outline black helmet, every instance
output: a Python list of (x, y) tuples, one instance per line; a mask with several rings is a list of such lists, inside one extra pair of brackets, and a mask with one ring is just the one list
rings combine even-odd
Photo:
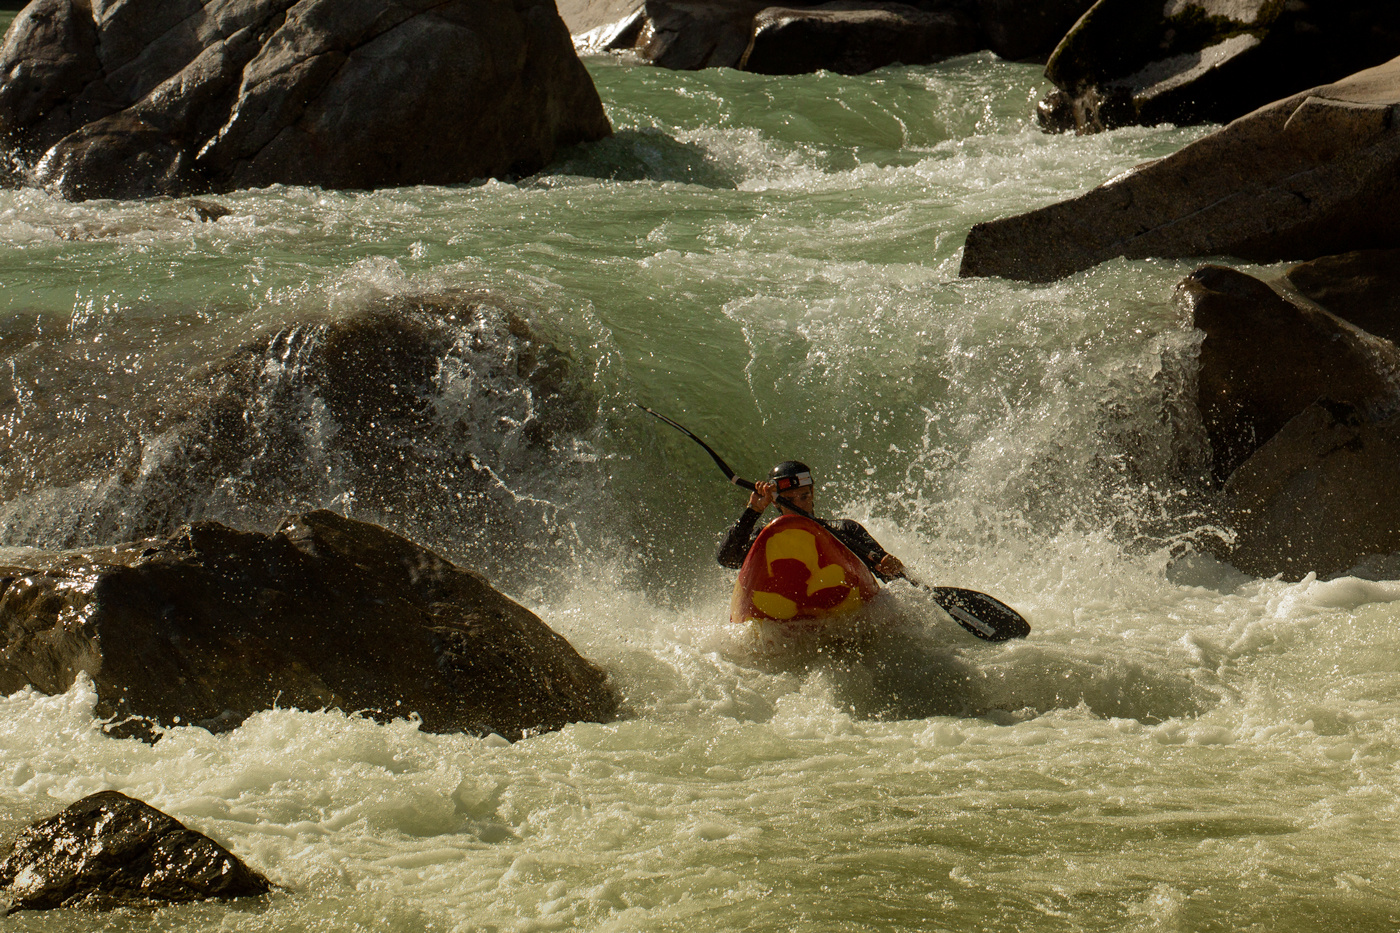
[(777, 491), (781, 493), (799, 487), (813, 485), (813, 480), (808, 466), (798, 461), (784, 461), (773, 468), (769, 475), (769, 479), (777, 485)]

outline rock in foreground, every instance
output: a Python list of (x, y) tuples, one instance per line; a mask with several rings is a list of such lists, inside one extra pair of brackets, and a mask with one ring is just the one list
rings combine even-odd
[(1163, 159), (1145, 165), (1079, 197), (1018, 216), (978, 224), (969, 232), (960, 271), (961, 276), (994, 276), (1036, 282), (1052, 281), (1110, 259), (1228, 255), (1258, 262), (1305, 259), (1346, 251), (1400, 247), (1400, 58), (1386, 64), (1272, 104)]
[(281, 706), (313, 710), (331, 707), (388, 718), (418, 714), (426, 731), (496, 732), (512, 739), (574, 722), (611, 720), (618, 704), (602, 673), (530, 612), (494, 590), (484, 579), (376, 525), (320, 510), (293, 517), (274, 535), (238, 531), (212, 522), (193, 523), (173, 536), (83, 552), (36, 553), (24, 566), (0, 567), (0, 693), (30, 685), (46, 693), (63, 692), (84, 672), (97, 686), (97, 715), (115, 718), (120, 734), (141, 734), (146, 719), (160, 725), (197, 724), (213, 729), (231, 728), (255, 711)]
[(611, 134), (596, 91), (551, 0), (490, 4), (459, 0), (135, 0), (95, 7), (82, 0), (35, 0), (16, 19), (0, 52), (0, 141), (32, 167), (38, 181), (66, 198), (135, 197), (287, 184), (357, 189), (452, 182), (538, 170), (558, 147)]
[(268, 880), (217, 843), (142, 802), (113, 790), (86, 796), (55, 816), (36, 823), (21, 832), (10, 855), (0, 863), (0, 882), (11, 901), (8, 912), (78, 906), (104, 908), (213, 899), (228, 899), (266, 894), (272, 887)]

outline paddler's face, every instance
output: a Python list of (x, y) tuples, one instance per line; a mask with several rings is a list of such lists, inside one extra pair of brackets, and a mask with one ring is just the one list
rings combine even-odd
[[(814, 511), (815, 486), (809, 485), (791, 489), (781, 494), (783, 498), (810, 514)], [(777, 504), (782, 509), (782, 501)]]

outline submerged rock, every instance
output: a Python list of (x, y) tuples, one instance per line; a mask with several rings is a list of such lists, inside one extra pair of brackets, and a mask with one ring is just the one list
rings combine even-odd
[(288, 519), (274, 535), (244, 532), (211, 522), (193, 523), (172, 536), (80, 552), (34, 553), (21, 565), (0, 566), (0, 694), (31, 686), (48, 694), (66, 691), (80, 673), (92, 678), (98, 697), (96, 715), (114, 720), (119, 734), (148, 732), (147, 725), (199, 724), (216, 731), (235, 726), (253, 712), (278, 706), (314, 710), (332, 707), (382, 718), (420, 716), (425, 731), (495, 732), (513, 739), (576, 721), (609, 721), (618, 705), (604, 675), (530, 612), (493, 589), (484, 578), (376, 525), (318, 510)]
[(1038, 282), (1052, 281), (1109, 259), (1229, 255), (1259, 262), (1305, 259), (1353, 250), (1400, 247), (1400, 122), (1394, 118), (1400, 103), (1400, 58), (1335, 83), (1318, 87), (1263, 108), (1159, 161), (1148, 163), (1081, 196), (1028, 213), (975, 225), (968, 234), (960, 271), (961, 276), (994, 276)]
[(1306, 407), (1323, 398), (1356, 406), (1390, 406), (1400, 374), (1400, 352), (1394, 344), (1362, 330), (1319, 307), (1293, 301), (1264, 282), (1234, 269), (1209, 265), (1198, 269), (1178, 286), (1177, 293), (1192, 317), (1193, 325), (1206, 333), (1201, 347), (1198, 392), (1199, 410), (1212, 448), (1214, 475), (1222, 481)]
[(527, 173), (542, 167), (560, 146), (607, 136), (612, 132), (593, 84), (573, 50), (566, 30), (550, 0), (522, 0), (514, 4), (483, 4), (460, 0), (134, 0), (93, 8), (80, 0), (35, 0), (15, 19), (0, 53), (0, 140), (32, 165), (37, 181), (66, 198), (138, 197), (285, 184), (356, 188), (461, 182), (480, 177)]
[(1390, 0), (1334, 0), (1325, 3), (1270, 0), (1168, 0), (1164, 3), (1143, 3), (1138, 0), (1098, 0), (1064, 37), (1049, 60), (1046, 74), (1058, 88), (1037, 107), (1041, 123), (1046, 130), (1090, 132), (1131, 124), (1227, 122), (1264, 105), (1314, 85), (1335, 81), (1357, 70), (1377, 65), (1400, 53), (1400, 12)]
[(0, 884), (11, 903), (6, 913), (76, 906), (106, 908), (257, 896), (270, 892), (272, 884), (219, 844), (147, 804), (115, 791), (104, 791), (86, 796), (55, 816), (35, 823), (21, 832), (8, 856), (0, 864)]

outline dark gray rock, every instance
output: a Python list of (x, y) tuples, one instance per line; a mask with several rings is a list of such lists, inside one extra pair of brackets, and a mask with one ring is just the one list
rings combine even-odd
[(552, 2), (529, 0), (505, 6), (450, 0), (126, 0), (103, 7), (99, 16), (80, 0), (35, 0), (16, 20), (0, 53), (0, 140), (32, 164), (38, 181), (69, 198), (168, 195), (284, 183), (353, 188), (445, 183), (535, 171), (561, 146), (607, 136), (612, 130)]
[(752, 41), (740, 67), (752, 72), (777, 75), (810, 73), (822, 69), (849, 75), (862, 74), (894, 63), (923, 64), (978, 50), (984, 43), (974, 20), (957, 10), (927, 11), (904, 3), (838, 0), (809, 7), (783, 6), (766, 7), (754, 17)]
[(836, 0), (771, 4), (765, 0), (647, 0), (644, 6), (623, 0), (566, 0), (560, 8), (580, 48), (592, 51), (634, 49), (650, 63), (673, 69), (728, 67), (781, 76), (825, 70), (855, 75), (892, 64), (926, 64), (987, 48), (1005, 58), (1021, 59), (1045, 56), (1093, 0), (907, 0)]
[(1141, 258), (1229, 255), (1260, 262), (1304, 259), (1362, 249), (1400, 248), (1400, 58), (1335, 83), (1312, 89), (1259, 110), (1161, 160), (1151, 162), (1074, 199), (1016, 216), (978, 224), (968, 233), (960, 273), (964, 276), (996, 276), (1031, 281), (1051, 281), (1114, 257)]
[(604, 675), (530, 612), (493, 589), (484, 578), (380, 527), (319, 510), (291, 518), (273, 535), (239, 531), (211, 522), (193, 523), (170, 537), (78, 552), (35, 553), (21, 566), (0, 567), (0, 694), (31, 686), (48, 694), (66, 691), (80, 672), (90, 676), (98, 691), (97, 716), (113, 719), (117, 734), (149, 734), (148, 721), (158, 725), (197, 724), (216, 730), (234, 727), (251, 713), (277, 706), (366, 712), (382, 719), (419, 715), (426, 731), (496, 732), (512, 739), (582, 720), (611, 720), (618, 705)]
[(1212, 449), (1214, 475), (1222, 481), (1308, 406), (1325, 397), (1363, 410), (1385, 410), (1393, 405), (1400, 368), (1400, 351), (1389, 341), (1365, 332), (1321, 308), (1292, 301), (1264, 282), (1237, 270), (1210, 265), (1200, 268), (1178, 286), (1177, 293), (1196, 326), (1206, 334), (1201, 346), (1198, 388), (1198, 406)]
[(1038, 107), (1042, 124), (1047, 130), (1090, 132), (1131, 124), (1228, 122), (1268, 103), (1316, 85), (1336, 81), (1360, 69), (1378, 65), (1400, 53), (1400, 10), (1388, 0), (1334, 0), (1327, 2), (1264, 0), (1168, 0), (1164, 3), (1143, 3), (1138, 0), (1098, 0), (1064, 37), (1048, 61), (1047, 76), (1059, 88)]
[(1260, 576), (1280, 575), (1294, 581), (1313, 571), (1324, 577), (1347, 571), (1369, 557), (1400, 552), (1400, 498), (1395, 495), (1396, 476), (1400, 476), (1400, 414), (1368, 412), (1349, 405), (1323, 400), (1306, 407), (1233, 473), (1225, 487), (1233, 511), (1229, 521), (1236, 535), (1228, 560), (1239, 569)]
[(1321, 258), (1294, 267), (1286, 273), (1286, 282), (1301, 294), (1364, 330), (1393, 342), (1400, 342), (1400, 249), (1366, 250)]
[(645, 24), (639, 32), (636, 49), (644, 59), (658, 66), (676, 70), (696, 70), (709, 67), (741, 68), (753, 39), (754, 18), (766, 4), (763, 0), (646, 0), (644, 8)]
[(7, 913), (63, 907), (107, 908), (257, 896), (270, 892), (272, 884), (219, 844), (144, 803), (115, 791), (104, 791), (84, 797), (53, 817), (35, 823), (21, 832), (8, 856), (0, 864), (0, 885), (11, 902)]
[(1067, 32), (1093, 4), (1095, 0), (979, 0), (978, 17), (986, 48), (1003, 58), (1011, 60), (1043, 60), (1055, 49)]

